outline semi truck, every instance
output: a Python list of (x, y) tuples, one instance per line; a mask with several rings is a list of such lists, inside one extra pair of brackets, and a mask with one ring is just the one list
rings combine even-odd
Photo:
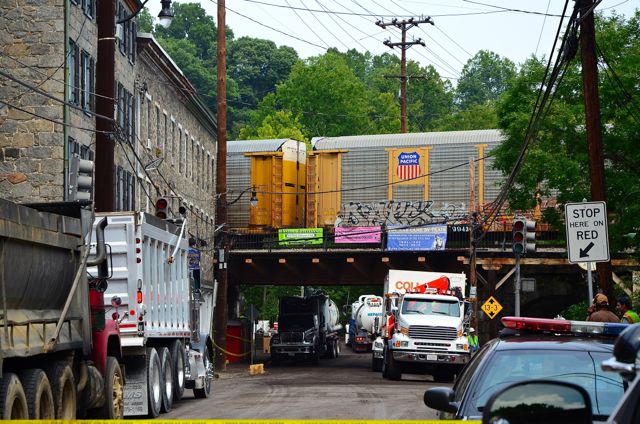
[(354, 352), (366, 352), (371, 351), (372, 344), (379, 332), (382, 323), (383, 309), (383, 297), (375, 295), (361, 295), (358, 300), (351, 305), (350, 318), (349, 323), (348, 338), (349, 344)]
[(307, 358), (317, 365), (322, 356), (333, 358), (339, 357), (340, 349), (338, 332), (342, 327), (339, 321), (338, 309), (334, 302), (322, 291), (317, 291), (303, 297), (295, 296), (285, 296), (280, 298), (279, 303), (278, 332), (272, 336), (270, 342), (271, 362), (276, 365), (285, 358), (300, 359)]
[(435, 381), (452, 381), (457, 373), (470, 360), (470, 352), (467, 338), (470, 308), (466, 307), (464, 299), (466, 284), (465, 274), (393, 270), (389, 271), (384, 283), (385, 299), (385, 322), (383, 332), (382, 374), (385, 379), (400, 380), (403, 373), (427, 373), (432, 375)]
[[(103, 234), (107, 220), (99, 220), (95, 234), (96, 256), (90, 256), (89, 241), (93, 220), (90, 202), (68, 202), (22, 205), (0, 198), (0, 293), (2, 297), (0, 327), (0, 418), (5, 419), (55, 419), (70, 420), (90, 414), (98, 418), (122, 419), (124, 374), (121, 367), (122, 355), (118, 321), (105, 319), (105, 315), (120, 313), (120, 298), (116, 295), (108, 296), (106, 305), (102, 296), (107, 286), (108, 269), (104, 268), (106, 253)], [(97, 270), (88, 276), (86, 266), (95, 266)]]
[(108, 223), (104, 235), (113, 266), (113, 271), (103, 297), (105, 307), (113, 296), (120, 298), (121, 312), (107, 317), (113, 325), (117, 324), (120, 330), (121, 360), (127, 370), (124, 388), (124, 416), (144, 416), (155, 417), (172, 409), (173, 402), (181, 399), (186, 389), (192, 389), (196, 399), (209, 397), (214, 372), (212, 352), (211, 326), (214, 308), (214, 288), (200, 285), (198, 278), (189, 269), (189, 249), (186, 217), (171, 221), (141, 212), (118, 212), (120, 213), (97, 214), (95, 224), (105, 217)]

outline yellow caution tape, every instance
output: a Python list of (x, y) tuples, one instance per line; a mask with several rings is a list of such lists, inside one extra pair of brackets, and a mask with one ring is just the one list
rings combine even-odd
[[(154, 419), (147, 419), (101, 420), (46, 420), (40, 421), (45, 424), (99, 424), (101, 423), (136, 424), (182, 423), (187, 424), (299, 424), (363, 424), (367, 423), (380, 424), (447, 424), (460, 423), (460, 421), (448, 420), (346, 420), (316, 420), (308, 419), (304, 420), (286, 419), (190, 419), (186, 420), (180, 419), (167, 419), (158, 418)], [(29, 420), (12, 420), (12, 424), (31, 424), (34, 422)], [(482, 421), (465, 421), (468, 423), (473, 423), (480, 424)]]
[(243, 357), (250, 354), (252, 352), (246, 352), (239, 354), (234, 353), (230, 352), (225, 349), (222, 348), (215, 343), (215, 341), (212, 342), (215, 348), (222, 352), (226, 355), (237, 357)]

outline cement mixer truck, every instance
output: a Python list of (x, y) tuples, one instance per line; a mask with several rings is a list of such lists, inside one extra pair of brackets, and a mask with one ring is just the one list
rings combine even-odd
[(349, 323), (349, 343), (354, 352), (367, 352), (371, 350), (373, 342), (379, 333), (380, 328), (382, 324), (383, 310), (383, 297), (374, 295), (361, 295), (358, 300), (351, 305), (351, 317)]
[(321, 357), (338, 358), (340, 351), (338, 332), (342, 327), (339, 321), (339, 314), (337, 306), (323, 291), (317, 291), (303, 297), (293, 296), (286, 296), (279, 299), (278, 333), (271, 337), (270, 347), (272, 364), (277, 364), (286, 359), (308, 359), (315, 364), (319, 363)]

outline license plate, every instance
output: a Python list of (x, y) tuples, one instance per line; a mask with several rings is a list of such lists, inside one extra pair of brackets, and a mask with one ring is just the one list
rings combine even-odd
[(293, 356), (296, 354), (292, 352), (288, 352), (288, 354), (287, 352), (288, 356)]
[(427, 360), (430, 361), (437, 361), (438, 358), (437, 355), (427, 355)]

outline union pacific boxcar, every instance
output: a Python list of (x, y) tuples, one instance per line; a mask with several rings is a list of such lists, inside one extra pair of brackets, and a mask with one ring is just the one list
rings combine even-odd
[[(385, 208), (388, 214), (390, 204), (395, 204), (396, 212), (399, 205), (410, 213), (418, 213), (428, 208), (431, 214), (468, 215), (470, 209), (477, 209), (496, 198), (502, 174), (492, 168), (493, 159), (489, 153), (504, 140), (499, 130), (475, 130), (445, 132), (390, 134), (334, 137), (317, 137), (312, 140), (313, 152), (308, 159), (308, 171), (312, 177), (308, 185), (307, 212), (307, 226), (334, 225), (339, 212), (349, 208), (366, 208), (373, 213), (375, 208)], [(409, 203), (415, 207), (407, 209)]]

